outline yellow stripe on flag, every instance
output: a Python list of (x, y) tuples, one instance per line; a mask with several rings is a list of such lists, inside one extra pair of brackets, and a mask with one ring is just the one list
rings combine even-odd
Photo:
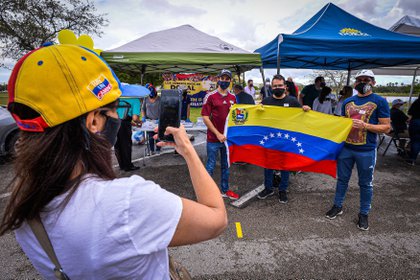
[(292, 131), (322, 138), (338, 143), (345, 141), (349, 133), (352, 126), (352, 120), (348, 118), (334, 116), (314, 111), (305, 112), (300, 108), (290, 108), (277, 106), (259, 105), (234, 105), (231, 108), (228, 118), (228, 127), (239, 126), (260, 126)]
[(239, 238), (243, 238), (242, 230), (240, 222), (235, 222), (237, 234), (238, 239)]

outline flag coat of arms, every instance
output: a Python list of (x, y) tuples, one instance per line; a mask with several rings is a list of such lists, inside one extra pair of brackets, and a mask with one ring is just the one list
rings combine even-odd
[(226, 144), (228, 148), (229, 163), (244, 162), (270, 169), (293, 171), (301, 171), (321, 173), (336, 177), (336, 160), (352, 127), (352, 120), (347, 118), (333, 116), (313, 111), (305, 112), (300, 108), (290, 108), (278, 106), (254, 105), (233, 105), (226, 121), (225, 134), (227, 138)]

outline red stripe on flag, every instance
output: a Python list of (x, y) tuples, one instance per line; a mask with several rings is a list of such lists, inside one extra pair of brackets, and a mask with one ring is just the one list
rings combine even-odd
[(240, 145), (242, 146), (231, 145), (229, 148), (229, 155), (230, 163), (237, 162), (244, 162), (270, 169), (293, 171), (302, 171), (320, 173), (326, 174), (336, 178), (336, 160), (326, 160), (316, 161), (307, 157), (298, 154), (269, 149), (255, 145)]

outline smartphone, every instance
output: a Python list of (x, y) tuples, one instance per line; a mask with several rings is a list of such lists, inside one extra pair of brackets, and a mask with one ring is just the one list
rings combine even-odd
[(159, 140), (169, 142), (174, 142), (174, 139), (172, 135), (164, 135), (165, 131), (168, 126), (174, 127), (178, 127), (180, 126), (182, 98), (182, 90), (162, 90), (160, 100), (160, 112), (159, 123), (158, 136)]

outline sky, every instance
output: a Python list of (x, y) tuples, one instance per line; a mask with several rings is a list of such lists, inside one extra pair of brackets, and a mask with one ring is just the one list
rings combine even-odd
[[(102, 28), (103, 33), (102, 37), (94, 36), (95, 48), (109, 50), (117, 47), (136, 39), (149, 33), (188, 24), (203, 32), (216, 36), (225, 41), (251, 52), (271, 41), (280, 33), (292, 33), (310, 18), (326, 4), (331, 2), (360, 18), (377, 26), (387, 29), (405, 15), (420, 17), (420, 7), (419, 0), (364, 0), (360, 1), (348, 0), (218, 0), (209, 1), (176, 0), (94, 0), (98, 13), (105, 14), (109, 21), (108, 25)], [(292, 76), (296, 82), (305, 83), (310, 83), (312, 70), (290, 69), (283, 69), (282, 74), (286, 76)], [(377, 81), (380, 85), (389, 82), (411, 83), (411, 77), (400, 77), (378, 76)], [(246, 79), (251, 78), (258, 84), (262, 81), (259, 71), (255, 70), (246, 73)], [(10, 71), (0, 67), (0, 83), (6, 82), (10, 75)], [(270, 76), (274, 74), (275, 70), (266, 70), (266, 75)], [(13, 61), (4, 61), (10, 69), (14, 63)]]

